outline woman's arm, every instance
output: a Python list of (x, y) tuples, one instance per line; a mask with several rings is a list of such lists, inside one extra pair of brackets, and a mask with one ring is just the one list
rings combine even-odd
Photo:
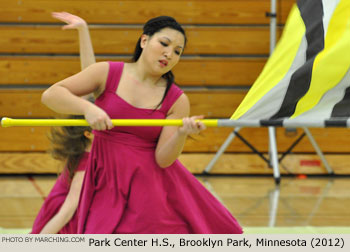
[(42, 93), (41, 102), (51, 109), (59, 113), (67, 114), (84, 115), (89, 124), (93, 129), (102, 130), (113, 128), (112, 122), (107, 114), (101, 109), (87, 100), (79, 97), (94, 92), (96, 97), (97, 97), (103, 92), (108, 74), (109, 66), (107, 62), (102, 62), (93, 64), (82, 71), (74, 75), (56, 83)]
[(44, 227), (41, 231), (40, 234), (56, 234), (70, 221), (74, 214), (77, 208), (85, 172), (83, 171), (79, 171), (75, 173), (75, 174), (72, 180), (69, 192), (63, 204), (58, 212)]
[(42, 94), (41, 101), (47, 106), (58, 113), (69, 114), (83, 114), (92, 128), (99, 130), (111, 129), (113, 126), (107, 114), (101, 109), (86, 100), (93, 91), (96, 98), (103, 92), (107, 77), (109, 68), (108, 63), (105, 62), (92, 64), (95, 60), (91, 42), (87, 27), (86, 22), (78, 17), (64, 12), (62, 13), (52, 13), (53, 17), (57, 18), (69, 24), (63, 27), (64, 29), (77, 28), (79, 31), (80, 41), (81, 63), (83, 71), (77, 74), (63, 80), (53, 85)]
[(96, 63), (95, 57), (91, 40), (89, 32), (88, 26), (85, 20), (79, 17), (69, 13), (65, 12), (53, 12), (51, 16), (62, 21), (63, 22), (67, 23), (67, 25), (63, 25), (62, 29), (78, 29), (80, 47), (79, 45), (80, 53), (80, 58), (81, 68), (82, 70), (91, 65), (92, 64)]
[(200, 122), (195, 121), (204, 117), (202, 116), (194, 116), (189, 118), (190, 110), (190, 106), (189, 101), (186, 95), (182, 94), (172, 107), (168, 116), (167, 115), (167, 119), (176, 119), (183, 118), (183, 127), (168, 126), (164, 127), (162, 131), (159, 139), (157, 145), (155, 155), (156, 161), (160, 167), (165, 168), (171, 165), (180, 155), (183, 149), (184, 144), (186, 139), (189, 134), (197, 134), (206, 128), (204, 124)]

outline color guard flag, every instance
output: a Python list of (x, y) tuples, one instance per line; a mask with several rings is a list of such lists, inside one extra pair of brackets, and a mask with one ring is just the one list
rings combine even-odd
[(301, 123), (305, 120), (323, 120), (326, 126), (345, 126), (350, 117), (350, 0), (299, 0), (293, 7), (288, 18), (281, 38), (277, 45), (275, 50), (268, 60), (262, 72), (244, 99), (231, 118), (243, 120), (258, 119), (264, 121), (275, 120), (280, 122), (280, 126), (284, 126), (283, 121), (292, 121)]

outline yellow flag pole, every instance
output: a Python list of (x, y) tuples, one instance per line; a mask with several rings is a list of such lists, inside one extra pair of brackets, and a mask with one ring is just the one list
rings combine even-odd
[[(205, 124), (208, 127), (270, 127), (268, 126), (277, 127), (296, 128), (303, 127), (314, 128), (337, 127), (345, 127), (350, 128), (350, 119), (346, 118), (341, 120), (328, 120), (328, 124), (327, 126), (324, 119), (319, 119), (317, 120), (313, 119), (300, 121), (292, 119), (286, 119), (282, 120), (278, 119), (274, 120), (244, 119), (235, 120), (231, 119), (210, 119), (198, 120)], [(22, 126), (27, 126), (31, 127), (38, 126), (90, 126), (85, 119), (15, 119), (3, 117), (1, 121), (1, 127)], [(112, 119), (113, 126), (182, 126), (183, 124), (182, 119)]]
[[(1, 127), (22, 126), (89, 126), (88, 122), (84, 119), (15, 119), (4, 117), (1, 121)], [(182, 126), (182, 119), (112, 119), (113, 126)], [(204, 120), (198, 120), (204, 123), (208, 127), (218, 127), (218, 119), (206, 119)]]

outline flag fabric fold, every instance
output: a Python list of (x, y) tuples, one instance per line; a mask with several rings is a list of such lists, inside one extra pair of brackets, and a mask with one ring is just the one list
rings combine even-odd
[(283, 127), (284, 121), (293, 122), (302, 124), (303, 120), (324, 122), (319, 127), (335, 126), (346, 127), (345, 121), (349, 120), (350, 116), (350, 0), (299, 0), (293, 7), (287, 20), (282, 36), (273, 53), (268, 60), (262, 72), (250, 89), (246, 96), (232, 116), (232, 120), (259, 120), (262, 127), (270, 120), (275, 121), (280, 121)]

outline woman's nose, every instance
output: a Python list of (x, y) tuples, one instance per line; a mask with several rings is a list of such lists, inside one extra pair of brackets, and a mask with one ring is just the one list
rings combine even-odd
[(167, 59), (171, 59), (172, 55), (172, 50), (165, 50), (164, 52), (164, 56), (165, 55)]

